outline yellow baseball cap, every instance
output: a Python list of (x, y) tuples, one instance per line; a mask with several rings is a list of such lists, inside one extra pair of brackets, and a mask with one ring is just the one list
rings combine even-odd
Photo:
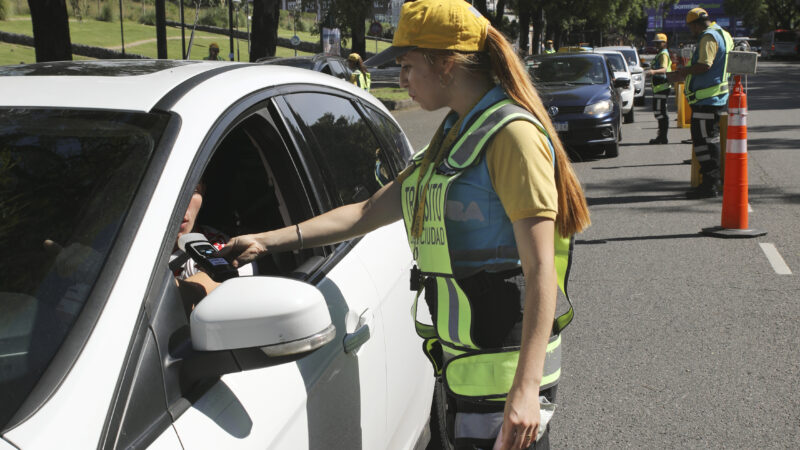
[(392, 42), (392, 46), (367, 60), (365, 64), (369, 66), (379, 66), (397, 58), (411, 50), (417, 48), (475, 52), (484, 50), (488, 31), (489, 21), (465, 0), (417, 0), (403, 4), (398, 25)]
[(690, 10), (687, 14), (686, 19), (686, 23), (689, 24), (697, 21), (704, 20), (710, 20), (707, 11), (702, 8), (698, 7)]
[(361, 58), (359, 54), (357, 53), (352, 53), (347, 57), (348, 61), (356, 62), (360, 62), (361, 60)]
[(667, 42), (667, 38), (666, 34), (662, 33), (657, 33), (652, 41), (655, 42)]
[(215, 49), (219, 50), (219, 47), (217, 43), (211, 43), (209, 46), (210, 49)]

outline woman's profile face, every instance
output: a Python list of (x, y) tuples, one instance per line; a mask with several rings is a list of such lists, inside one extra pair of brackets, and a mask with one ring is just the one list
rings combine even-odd
[(412, 50), (404, 55), (398, 60), (401, 66), (400, 75), (400, 87), (407, 89), (409, 96), (421, 106), (425, 110), (432, 111), (447, 106), (447, 90), (441, 85), (436, 61), (432, 66), (426, 59), (421, 52)]
[(205, 187), (202, 183), (197, 185), (193, 194), (186, 212), (183, 218), (178, 234), (178, 239), (182, 234), (190, 233), (193, 229), (202, 204)]

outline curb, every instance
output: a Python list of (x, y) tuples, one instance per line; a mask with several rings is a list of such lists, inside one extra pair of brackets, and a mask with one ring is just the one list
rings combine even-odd
[(396, 110), (400, 110), (409, 109), (415, 106), (417, 104), (413, 100), (409, 99), (401, 100), (391, 100), (379, 99), (386, 107), (388, 109), (392, 111)]

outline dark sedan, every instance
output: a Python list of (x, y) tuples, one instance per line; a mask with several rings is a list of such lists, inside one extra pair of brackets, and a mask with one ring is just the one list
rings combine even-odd
[(614, 80), (603, 55), (588, 53), (563, 53), (537, 56), (529, 67), (529, 71), (564, 145), (574, 149), (591, 147), (602, 150), (609, 157), (617, 157), (621, 138), (621, 100), (616, 88), (625, 87), (631, 82), (626, 79)]

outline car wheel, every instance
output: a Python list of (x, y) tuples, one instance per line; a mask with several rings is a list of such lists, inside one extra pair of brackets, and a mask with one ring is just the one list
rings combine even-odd
[(613, 158), (618, 156), (619, 154), (619, 145), (618, 141), (613, 143), (604, 145), (605, 156), (608, 158)]
[(431, 411), (430, 424), (431, 438), (425, 450), (453, 450), (454, 448), (448, 438), (446, 424), (448, 423), (447, 414), (447, 399), (444, 386), (438, 377), (434, 387), (434, 392)]
[(631, 110), (623, 116), (623, 123), (633, 123), (634, 121), (634, 110), (632, 107)]
[(639, 97), (635, 97), (634, 100), (634, 105), (637, 106), (644, 106), (645, 102), (645, 97), (643, 96)]

